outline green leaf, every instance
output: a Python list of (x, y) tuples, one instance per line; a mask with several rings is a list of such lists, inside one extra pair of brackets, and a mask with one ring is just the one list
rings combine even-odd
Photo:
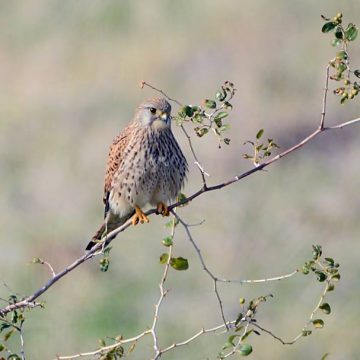
[(228, 340), (226, 341), (233, 346), (235, 346), (234, 341), (234, 339), (240, 336), (241, 335), (236, 334), (234, 335), (229, 336)]
[(248, 331), (242, 336), (241, 340), (245, 340), (253, 331), (253, 329), (252, 329)]
[(8, 360), (21, 360), (21, 358), (16, 354), (12, 354), (8, 356), (7, 359)]
[(325, 353), (321, 358), (321, 360), (324, 360), (328, 357), (329, 353)]
[(192, 116), (194, 113), (194, 111), (192, 107), (187, 105), (187, 106), (184, 107), (183, 110), (186, 115), (186, 116), (191, 117), (192, 117)]
[(312, 321), (314, 327), (318, 329), (323, 328), (324, 326), (324, 321), (321, 319), (316, 319)]
[(337, 23), (335, 22), (327, 22), (323, 25), (322, 30), (322, 32), (325, 33), (327, 33), (334, 29), (337, 25)]
[(98, 339), (98, 342), (101, 347), (105, 347), (106, 345), (106, 343), (104, 339)]
[(104, 251), (104, 253), (103, 251), (104, 256), (108, 256), (112, 248), (113, 247), (107, 247)]
[(358, 29), (355, 25), (350, 23), (345, 31), (345, 37), (348, 41), (352, 41), (355, 40), (358, 34)]
[(42, 264), (43, 263), (41, 259), (39, 258), (33, 258), (31, 262), (33, 264)]
[(204, 127), (200, 128), (198, 127), (194, 129), (198, 137), (201, 137), (207, 134), (208, 133), (208, 129)]
[(242, 344), (239, 346), (238, 353), (243, 356), (247, 356), (252, 353), (253, 350), (251, 345), (244, 343), (246, 344)]
[(260, 129), (256, 135), (256, 139), (258, 140), (262, 137), (264, 133), (264, 129)]
[(226, 92), (222, 90), (218, 90), (220, 91), (216, 92), (216, 96), (215, 94), (216, 99), (222, 102), (223, 101), (226, 99)]
[(342, 50), (338, 52), (337, 55), (338, 58), (343, 60), (347, 60), (348, 59), (348, 55), (346, 51), (344, 50)]
[(108, 257), (105, 257), (101, 258), (99, 262), (100, 266), (100, 270), (103, 272), (107, 272), (110, 264), (110, 261)]
[(224, 112), (220, 112), (217, 114), (216, 115), (214, 119), (214, 121), (223, 119), (224, 118), (228, 116), (229, 115), (228, 113), (223, 111)]
[(169, 236), (165, 237), (162, 241), (162, 244), (167, 247), (171, 246), (172, 244), (173, 246), (173, 236)]
[(172, 258), (170, 264), (175, 270), (187, 270), (189, 267), (188, 260), (182, 257), (177, 257), (179, 258)]
[(311, 335), (312, 333), (312, 331), (310, 330), (303, 330), (302, 332), (302, 336), (306, 337), (307, 336)]
[(329, 304), (328, 303), (324, 303), (320, 305), (319, 308), (320, 309), (326, 314), (330, 314), (331, 312), (331, 308)]
[(341, 39), (334, 38), (336, 39), (333, 39), (331, 44), (333, 45), (331, 46), (335, 46), (334, 47), (339, 45), (343, 42), (342, 41)]
[(343, 39), (343, 32), (341, 26), (337, 26), (335, 30), (335, 38), (340, 39), (340, 40)]
[(0, 327), (0, 332), (1, 332), (6, 329), (10, 327), (10, 324), (4, 323), (2, 323)]
[[(243, 314), (241, 313), (239, 313), (237, 317), (235, 322), (235, 326), (237, 326), (241, 321), (243, 317)], [(241, 300), (240, 303), (241, 305)]]
[(160, 264), (166, 264), (169, 258), (169, 255), (167, 253), (163, 253), (160, 257)]
[(315, 272), (316, 276), (317, 274), (317, 279), (319, 282), (323, 282), (325, 281), (327, 277), (325, 273), (323, 271), (317, 270)]
[(13, 335), (14, 331), (14, 329), (9, 330), (6, 334), (5, 332), (3, 339), (5, 340), (3, 341), (6, 341)]
[(301, 270), (304, 275), (308, 275), (310, 271), (310, 267), (305, 264), (304, 264), (301, 269)]
[(360, 70), (354, 70), (354, 75), (359, 78), (360, 78)]
[(0, 351), (3, 351), (5, 348), (6, 347), (2, 344), (0, 344)]
[(205, 98), (204, 103), (205, 107), (211, 109), (215, 109), (216, 107), (216, 102), (214, 100), (206, 99)]

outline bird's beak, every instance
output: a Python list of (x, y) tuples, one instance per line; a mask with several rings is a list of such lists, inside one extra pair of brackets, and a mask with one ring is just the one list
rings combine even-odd
[(167, 113), (163, 112), (161, 112), (160, 115), (160, 119), (167, 123), (168, 123), (169, 119), (169, 115)]

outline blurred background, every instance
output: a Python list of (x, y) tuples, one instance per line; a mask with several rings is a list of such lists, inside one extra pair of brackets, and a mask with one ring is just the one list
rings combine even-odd
[[(1, 85), (0, 108), (0, 263), (1, 297), (6, 298), (10, 293), (7, 287), (22, 295), (28, 295), (41, 286), (51, 275), (44, 266), (29, 264), (32, 258), (41, 257), (60, 270), (81, 255), (90, 237), (102, 220), (103, 177), (109, 144), (132, 117), (134, 108), (144, 99), (158, 94), (147, 88), (140, 90), (140, 81), (146, 80), (184, 103), (194, 104), (213, 96), (224, 80), (233, 81), (238, 90), (230, 120), (230, 146), (219, 149), (215, 138), (194, 139), (194, 145), (205, 168), (211, 175), (208, 183), (215, 184), (250, 169), (251, 163), (242, 158), (243, 142), (253, 138), (260, 127), (284, 149), (296, 143), (317, 127), (320, 117), (325, 66), (337, 51), (330, 45), (331, 35), (322, 35), (320, 13), (332, 17), (339, 11), (344, 12), (344, 21), (360, 25), (360, 8), (357, 0), (249, 1), (127, 1), (89, 0), (27, 1), (0, 1), (0, 77)], [(359, 186), (360, 126), (356, 125), (339, 131), (325, 133), (301, 150), (278, 162), (265, 172), (255, 174), (232, 186), (201, 197), (178, 212), (187, 222), (206, 221), (192, 231), (211, 270), (220, 277), (242, 279), (271, 277), (291, 272), (311, 256), (311, 244), (322, 244), (325, 254), (340, 262), (342, 279), (328, 299), (332, 309), (331, 316), (322, 315), (326, 327), (292, 346), (284, 346), (265, 334), (249, 338), (254, 348), (252, 359), (319, 359), (327, 351), (331, 359), (357, 359), (360, 350), (358, 324), (360, 314), (359, 301), (360, 205)], [(99, 338), (136, 335), (150, 326), (163, 266), (159, 264), (159, 255), (166, 250), (160, 242), (170, 231), (164, 227), (166, 219), (152, 216), (150, 224), (130, 229), (113, 242), (110, 270), (106, 273), (99, 272), (98, 258), (88, 262), (58, 283), (41, 298), (47, 306), (26, 313), (25, 346), (28, 359), (51, 359), (57, 354), (65, 355), (95, 349)], [(186, 339), (202, 328), (219, 324), (221, 320), (211, 281), (202, 270), (197, 255), (180, 227), (175, 240), (175, 255), (189, 258), (190, 270), (182, 272), (171, 271), (167, 285), (171, 289), (161, 308), (158, 333), (161, 347)], [(323, 286), (310, 276), (299, 275), (281, 282), (252, 285), (219, 284), (227, 317), (232, 319), (240, 311), (238, 297), (250, 298), (271, 293), (275, 297), (262, 306), (258, 315), (259, 323), (285, 339), (291, 339), (300, 331), (319, 298)], [(189, 345), (166, 355), (164, 359), (215, 359), (227, 335), (206, 335)], [(330, 93), (326, 123), (333, 124), (359, 117), (359, 98), (342, 107)], [(185, 193), (190, 194), (201, 186), (201, 181), (182, 132), (174, 126), (174, 131), (190, 163), (190, 173)], [(139, 343), (131, 359), (150, 359), (153, 353), (150, 338)], [(360, 41), (354, 41), (349, 51), (353, 68), (360, 68)], [(11, 341), (12, 349), (18, 349), (18, 338)]]

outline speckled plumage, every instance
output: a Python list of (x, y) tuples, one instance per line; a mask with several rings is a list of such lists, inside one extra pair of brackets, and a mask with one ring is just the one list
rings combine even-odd
[(91, 248), (96, 240), (101, 239), (107, 229), (108, 233), (129, 219), (135, 213), (135, 209), (144, 207), (149, 202), (153, 207), (162, 204), (168, 204), (175, 199), (184, 184), (187, 170), (187, 162), (171, 130), (170, 104), (164, 98), (156, 98), (144, 102), (137, 108), (134, 118), (129, 124), (114, 140), (110, 148), (107, 164), (104, 189), (105, 222), (94, 236), (87, 249)]

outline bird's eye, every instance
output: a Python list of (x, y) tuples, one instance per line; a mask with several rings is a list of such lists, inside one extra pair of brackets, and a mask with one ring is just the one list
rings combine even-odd
[(152, 107), (150, 108), (149, 109), (152, 114), (154, 114), (156, 113), (156, 109)]

